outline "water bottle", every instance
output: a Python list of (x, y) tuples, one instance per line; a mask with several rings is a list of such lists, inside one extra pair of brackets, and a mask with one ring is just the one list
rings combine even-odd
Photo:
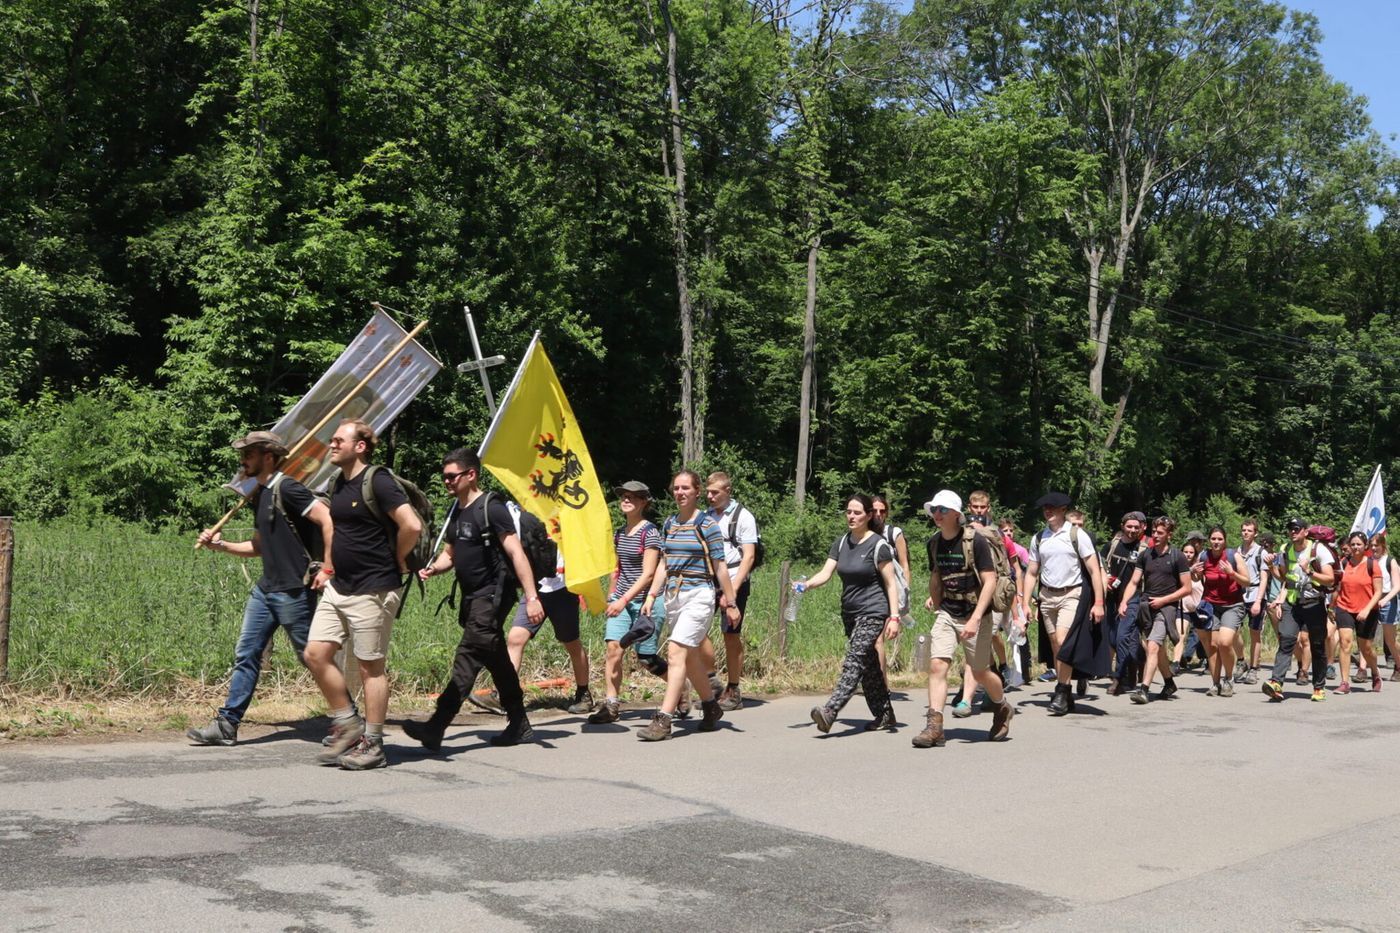
[(912, 664), (915, 670), (922, 671), (927, 669), (931, 660), (931, 634), (923, 633), (917, 636), (914, 647)]
[(806, 576), (798, 576), (793, 582), (793, 587), (787, 602), (784, 613), (785, 620), (789, 622), (796, 622), (800, 598), (805, 591)]

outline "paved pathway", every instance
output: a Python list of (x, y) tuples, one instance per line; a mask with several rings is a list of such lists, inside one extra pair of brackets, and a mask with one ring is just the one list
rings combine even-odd
[(1031, 930), (1400, 930), (1395, 866), (1400, 863), (1400, 684), (1312, 705), (1299, 687), (1281, 706), (1244, 690), (1231, 699), (1206, 699), (1204, 678), (1187, 675), (1180, 699), (1139, 708), (1095, 690), (1075, 715), (1056, 721), (1045, 715), (1049, 692), (1022, 688), (1009, 742), (983, 743), (990, 715), (952, 720), (948, 747), (921, 751), (908, 746), (924, 706), (917, 693), (896, 704), (903, 727), (897, 734), (865, 734), (859, 696), (831, 735), (822, 738), (807, 719), (810, 698), (755, 703), (725, 719), (723, 730), (648, 746), (630, 735), (646, 721), (640, 711), (613, 727), (587, 727), (580, 716), (538, 720), (541, 744), (496, 750), (483, 742), (502, 720), (475, 713), (450, 732), (443, 756), (428, 756), (391, 727), (392, 768), (358, 775), (311, 764), (319, 733), (271, 728), (234, 749), (195, 748), (174, 736), (162, 741), (8, 745), (0, 753), (0, 930), (342, 930), (367, 928), (509, 930), (895, 930), (1013, 928)]

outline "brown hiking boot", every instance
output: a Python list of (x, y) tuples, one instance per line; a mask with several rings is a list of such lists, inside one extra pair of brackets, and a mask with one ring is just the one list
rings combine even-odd
[(671, 738), (672, 716), (659, 711), (653, 717), (650, 723), (638, 733), (638, 738), (643, 741), (659, 741)]
[(364, 734), (364, 720), (357, 715), (352, 713), (343, 719), (334, 721), (333, 726), (335, 738), (333, 742), (324, 746), (317, 756), (319, 762), (326, 765), (337, 764), (339, 758), (357, 745)]
[(943, 747), (945, 743), (943, 727), (943, 712), (930, 709), (927, 714), (927, 723), (924, 729), (912, 739), (912, 746), (918, 748)]
[(989, 739), (995, 741), (1004, 740), (1007, 736), (1009, 729), (1009, 724), (1015, 713), (1014, 707), (1004, 698), (1002, 702), (994, 707), (993, 721), (989, 733)]
[(713, 699), (708, 701), (702, 701), (702, 720), (698, 727), (698, 731), (708, 732), (715, 731), (719, 728), (718, 724), (723, 716), (723, 711), (718, 701)]

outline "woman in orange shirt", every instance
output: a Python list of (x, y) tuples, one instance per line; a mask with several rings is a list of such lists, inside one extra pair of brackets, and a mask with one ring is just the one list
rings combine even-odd
[(1340, 640), (1339, 651), (1341, 682), (1333, 693), (1345, 695), (1351, 693), (1350, 672), (1351, 647), (1354, 634), (1359, 645), (1364, 665), (1369, 666), (1372, 673), (1371, 691), (1376, 692), (1382, 687), (1373, 644), (1379, 620), (1378, 608), (1384, 589), (1381, 561), (1366, 555), (1367, 537), (1359, 531), (1349, 535), (1339, 583), (1333, 606)]

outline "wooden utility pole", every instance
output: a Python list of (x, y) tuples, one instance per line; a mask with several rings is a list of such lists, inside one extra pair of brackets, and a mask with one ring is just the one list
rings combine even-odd
[(9, 641), (14, 545), (13, 517), (9, 516), (0, 516), (0, 685), (8, 683), (9, 663)]

